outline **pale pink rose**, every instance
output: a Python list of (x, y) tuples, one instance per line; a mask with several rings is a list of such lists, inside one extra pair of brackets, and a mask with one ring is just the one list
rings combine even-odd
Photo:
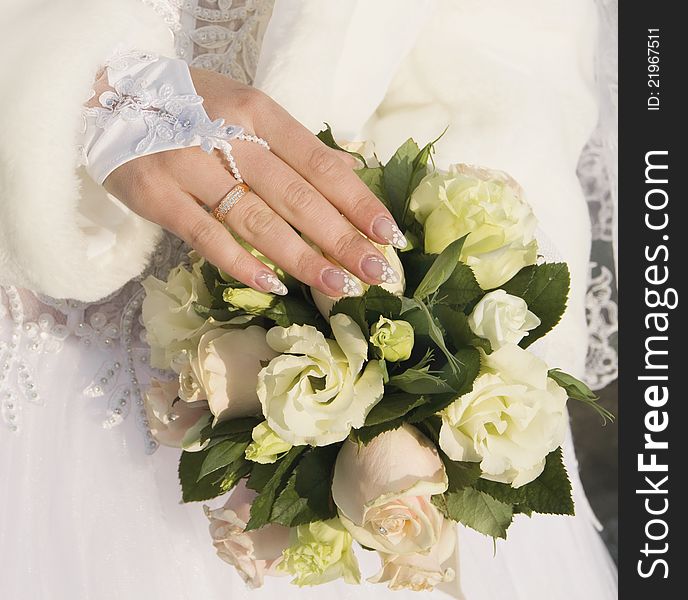
[(181, 447), (184, 436), (191, 427), (198, 422), (202, 416), (209, 414), (206, 402), (187, 403), (178, 400), (179, 388), (178, 381), (163, 382), (153, 378), (145, 395), (144, 403), (150, 430), (155, 439), (161, 444), (174, 447)]
[(197, 384), (204, 392), (211, 411), (218, 421), (261, 414), (261, 406), (256, 392), (258, 374), (265, 364), (278, 355), (266, 342), (266, 330), (258, 326), (250, 326), (244, 329), (216, 329), (205, 334), (201, 337), (198, 347), (198, 357), (192, 363), (192, 374)]
[(414, 427), (404, 425), (397, 429), (383, 433), (366, 445), (359, 446), (351, 441), (346, 441), (337, 458), (332, 488), (333, 497), (343, 523), (358, 542), (364, 546), (392, 555), (405, 555), (428, 551), (438, 543), (444, 520), (440, 512), (431, 502), (431, 496), (443, 493), (447, 488), (447, 476), (442, 462), (434, 445)]
[(249, 518), (251, 505), (257, 494), (246, 487), (244, 479), (236, 487), (223, 507), (213, 510), (205, 505), (204, 510), (210, 522), (209, 530), (218, 555), (224, 561), (235, 567), (241, 577), (250, 588), (257, 588), (262, 586), (265, 576), (279, 576), (276, 567), (282, 559), (282, 553), (289, 545), (289, 528), (275, 524), (270, 524), (259, 529), (246, 532), (245, 528)]
[(432, 591), (436, 585), (453, 581), (456, 575), (455, 571), (448, 563), (456, 563), (456, 527), (451, 521), (444, 520), (438, 542), (425, 554), (418, 553), (403, 555), (395, 555), (380, 553), (382, 568), (377, 574), (368, 580), (373, 583), (387, 583), (389, 588), (393, 590), (409, 589), (415, 591)]

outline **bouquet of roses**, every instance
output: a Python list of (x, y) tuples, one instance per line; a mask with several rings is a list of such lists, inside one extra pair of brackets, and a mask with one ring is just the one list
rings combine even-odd
[[(369, 581), (386, 583), (393, 589), (427, 590), (454, 577), (455, 523), (504, 539), (515, 514), (574, 514), (571, 488), (560, 454), (567, 425), (566, 402), (569, 397), (588, 403), (606, 416), (592, 392), (573, 376), (549, 367), (526, 348), (552, 330), (564, 312), (569, 286), (567, 265), (539, 261), (534, 217), (516, 182), (504, 173), (457, 164), (445, 172), (432, 168), (432, 143), (422, 148), (409, 139), (384, 166), (364, 164), (357, 174), (388, 207), (410, 242), (399, 254), (390, 246), (381, 249), (402, 278), (394, 283), (366, 287), (362, 296), (331, 299), (287, 276), (254, 249), (250, 250), (278, 273), (290, 292), (286, 297), (253, 291), (198, 257), (172, 271), (166, 282), (148, 278), (143, 313), (154, 366), (178, 372), (178, 380), (152, 382), (145, 401), (151, 430), (161, 443), (182, 447), (179, 474), (184, 502), (205, 501), (231, 492), (224, 506), (207, 511), (212, 539), (220, 557), (235, 567), (250, 586), (259, 586), (266, 575), (289, 574), (296, 585), (314, 585), (340, 578), (354, 584), (361, 580), (353, 543), (380, 555), (381, 569)], [(326, 144), (338, 148), (328, 128), (319, 135)]]

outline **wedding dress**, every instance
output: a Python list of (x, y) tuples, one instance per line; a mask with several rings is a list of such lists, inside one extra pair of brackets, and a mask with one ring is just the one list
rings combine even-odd
[[(265, 598), (278, 594), (285, 598), (415, 598), (411, 592), (390, 592), (381, 586), (329, 584), (323, 589), (298, 589), (281, 579), (269, 579), (262, 590), (249, 592), (234, 571), (215, 556), (200, 504), (180, 505), (176, 469), (178, 450), (158, 446), (146, 428), (141, 394), (150, 376), (165, 376), (150, 369), (140, 321), (141, 279), (150, 273), (162, 278), (187, 252), (180, 242), (112, 205), (106, 218), (88, 202), (77, 207), (82, 247), (97, 269), (75, 266), (74, 237), (40, 237), (42, 228), (70, 227), (64, 220), (35, 220), (36, 237), (25, 241), (29, 225), (9, 194), (13, 184), (4, 165), (0, 174), (0, 434), (0, 595), (7, 600)], [(596, 122), (593, 62), (596, 17), (593, 1), (543, 0), (474, 0), (342, 2), (242, 0), (159, 0), (149, 15), (150, 51), (173, 52), (166, 28), (174, 30), (176, 53), (187, 61), (260, 86), (314, 131), (327, 119), (341, 139), (372, 139), (383, 160), (409, 135), (426, 142), (451, 125), (438, 145), (437, 163), (470, 162), (507, 170), (523, 185), (544, 230), (572, 271), (572, 292), (568, 313), (540, 350), (550, 365), (583, 375), (586, 343), (584, 302), (591, 227), (574, 169), (579, 155)], [(606, 600), (616, 597), (616, 571), (595, 530), (595, 520), (582, 491), (570, 437), (565, 450), (577, 508), (577, 517), (518, 517), (506, 542), (497, 542), (459, 526), (458, 581), (466, 600)], [(48, 292), (72, 285), (73, 295), (92, 301), (109, 284), (111, 294), (96, 302), (58, 300), (17, 287), (29, 284)], [(48, 2), (22, 2), (35, 12), (38, 35), (50, 35)], [(158, 243), (144, 272), (113, 293), (114, 288), (142, 270), (145, 247)], [(372, 575), (378, 567), (373, 553), (360, 553), (362, 572)], [(0, 120), (13, 112), (7, 103), (25, 101), (7, 92)], [(59, 119), (58, 106), (45, 106), (39, 119)], [(58, 164), (61, 157), (38, 150), (31, 157)], [(117, 14), (109, 28), (137, 28)], [(435, 594), (462, 597), (454, 583)], [(98, 4), (67, 3), (88, 13)], [(22, 58), (10, 43), (7, 60)], [(89, 48), (109, 41), (92, 35)], [(107, 262), (111, 251), (126, 265)], [(2, 145), (2, 164), (11, 159)], [(53, 264), (58, 275), (42, 274)], [(18, 9), (3, 16), (10, 23)]]

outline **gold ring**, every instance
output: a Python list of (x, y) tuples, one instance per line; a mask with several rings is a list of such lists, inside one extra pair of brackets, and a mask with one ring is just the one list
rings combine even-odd
[(224, 223), (227, 214), (231, 209), (250, 189), (245, 183), (239, 183), (232, 188), (222, 199), (217, 207), (213, 211), (213, 215), (220, 223)]

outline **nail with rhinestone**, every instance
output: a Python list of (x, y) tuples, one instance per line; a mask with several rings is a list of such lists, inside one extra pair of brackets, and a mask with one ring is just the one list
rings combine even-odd
[(387, 260), (380, 256), (376, 255), (368, 255), (361, 261), (361, 268), (366, 275), (379, 282), (390, 284), (397, 283), (399, 280), (399, 276), (393, 268), (389, 264)]
[(387, 217), (378, 217), (375, 221), (372, 228), (373, 232), (380, 237), (393, 246), (399, 249), (403, 249), (407, 247), (408, 241), (394, 221)]
[(363, 294), (363, 290), (359, 282), (349, 273), (341, 269), (333, 268), (329, 268), (324, 270), (321, 277), (324, 284), (329, 288), (335, 292), (331, 295), (355, 296), (359, 296)]
[(262, 271), (256, 276), (255, 281), (259, 288), (266, 292), (283, 296), (288, 293), (288, 289), (279, 279), (276, 274), (270, 271)]

